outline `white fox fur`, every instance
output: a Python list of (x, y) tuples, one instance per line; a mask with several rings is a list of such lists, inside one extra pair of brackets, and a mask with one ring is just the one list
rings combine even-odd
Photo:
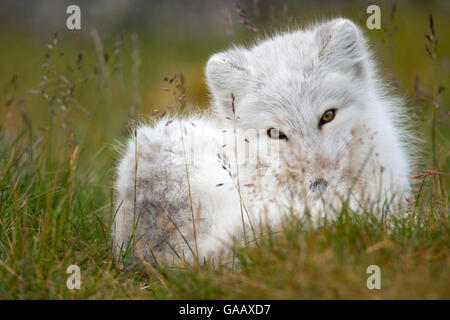
[[(352, 210), (376, 202), (375, 210), (384, 210), (386, 206), (401, 205), (410, 191), (409, 178), (411, 167), (406, 131), (400, 122), (403, 118), (402, 101), (387, 94), (378, 77), (363, 34), (355, 24), (345, 19), (335, 19), (304, 30), (279, 34), (261, 42), (249, 49), (237, 47), (213, 55), (206, 65), (206, 80), (212, 95), (212, 116), (198, 116), (185, 119), (164, 119), (153, 127), (141, 126), (130, 140), (118, 167), (116, 186), (118, 194), (118, 209), (113, 232), (115, 249), (118, 255), (129, 246), (133, 257), (153, 261), (154, 257), (173, 258), (178, 254), (188, 258), (198, 254), (201, 259), (218, 253), (230, 244), (232, 238), (251, 237), (253, 231), (263, 225), (278, 226), (283, 216), (290, 212), (315, 218), (332, 215), (344, 200), (348, 200)], [(335, 110), (335, 119), (319, 127), (322, 114), (329, 109)], [(288, 139), (271, 139), (267, 133), (271, 127), (283, 132)], [(270, 152), (261, 152), (261, 146), (272, 148)]]

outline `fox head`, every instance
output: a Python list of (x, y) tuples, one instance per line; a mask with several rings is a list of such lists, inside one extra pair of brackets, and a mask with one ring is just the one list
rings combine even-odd
[[(393, 192), (406, 191), (408, 183), (404, 178), (408, 171), (407, 162), (389, 112), (384, 106), (385, 102), (377, 90), (378, 84), (373, 65), (363, 33), (353, 22), (342, 18), (319, 24), (312, 28), (278, 35), (263, 41), (251, 48), (236, 47), (212, 56), (206, 65), (206, 80), (212, 96), (214, 110), (220, 119), (231, 118), (235, 110), (236, 126), (240, 129), (256, 129), (270, 143), (277, 139), (284, 166), (301, 173), (302, 180), (311, 193), (320, 192), (331, 189), (344, 191), (355, 186), (365, 190), (374, 183), (373, 177), (367, 174), (371, 171), (378, 178), (381, 171), (389, 169), (400, 171), (389, 177), (399, 188)], [(377, 160), (382, 152), (389, 152), (392, 148), (398, 156), (398, 164), (391, 167)], [(382, 146), (390, 143), (390, 147)]]

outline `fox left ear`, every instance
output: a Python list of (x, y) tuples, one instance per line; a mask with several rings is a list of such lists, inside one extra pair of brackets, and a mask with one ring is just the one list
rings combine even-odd
[(316, 36), (319, 43), (319, 58), (327, 64), (332, 67), (349, 69), (353, 71), (356, 76), (362, 76), (364, 69), (364, 61), (367, 55), (365, 39), (362, 33), (354, 23), (347, 19), (339, 18), (326, 23), (319, 26)]

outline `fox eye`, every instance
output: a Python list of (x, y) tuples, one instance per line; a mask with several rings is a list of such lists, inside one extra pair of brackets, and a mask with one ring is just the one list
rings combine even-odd
[(326, 111), (325, 111), (321, 117), (320, 121), (319, 122), (319, 128), (320, 128), (325, 124), (332, 121), (335, 117), (336, 111), (336, 109), (330, 109)]
[(287, 136), (282, 132), (277, 129), (273, 128), (269, 128), (268, 130), (267, 128), (267, 135), (272, 139), (288, 140)]

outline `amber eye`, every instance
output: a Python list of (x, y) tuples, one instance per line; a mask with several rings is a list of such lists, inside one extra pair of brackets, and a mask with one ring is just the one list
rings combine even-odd
[(325, 111), (322, 116), (319, 122), (319, 128), (320, 128), (325, 124), (332, 121), (335, 117), (336, 111), (336, 109), (330, 109), (326, 111)]
[(282, 132), (277, 129), (273, 128), (269, 128), (268, 130), (267, 128), (267, 135), (272, 139), (279, 139), (288, 140), (287, 136)]

